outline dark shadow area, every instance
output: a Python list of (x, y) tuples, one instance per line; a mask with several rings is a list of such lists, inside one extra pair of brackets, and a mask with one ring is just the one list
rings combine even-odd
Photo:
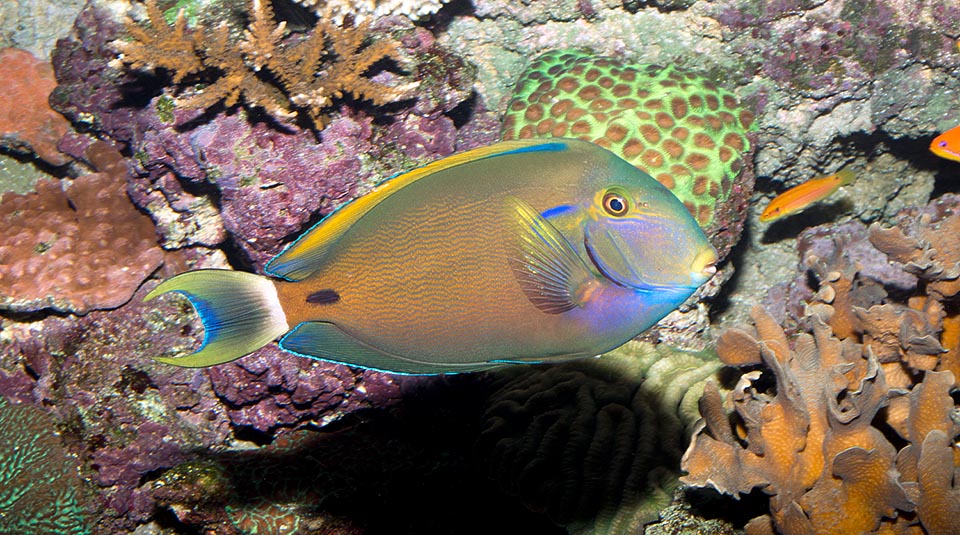
[[(505, 495), (474, 465), (473, 448), (489, 383), (483, 375), (430, 379), (415, 387), (400, 405), (388, 410), (364, 410), (318, 430), (300, 430), (282, 436), (267, 446), (255, 450), (220, 454), (200, 453), (200, 464), (216, 467), (229, 482), (232, 498), (216, 497), (212, 501), (195, 506), (194, 515), (222, 516), (225, 506), (236, 511), (265, 501), (295, 505), (300, 517), (341, 526), (335, 533), (392, 534), (524, 534), (561, 535), (567, 532), (551, 523), (545, 516), (528, 511), (514, 499)], [(167, 511), (157, 514), (157, 521), (188, 534), (198, 526), (185, 526)], [(238, 430), (237, 438), (254, 439), (258, 443), (266, 443), (265, 437)]]
[(757, 489), (747, 495), (742, 495), (737, 499), (731, 496), (721, 494), (712, 488), (690, 488), (685, 491), (685, 498), (690, 504), (692, 509), (700, 516), (706, 519), (722, 519), (730, 522), (738, 528), (742, 528), (750, 519), (769, 513), (769, 496)]

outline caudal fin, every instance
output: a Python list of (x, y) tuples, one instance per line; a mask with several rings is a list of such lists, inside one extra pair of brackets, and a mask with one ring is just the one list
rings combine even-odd
[(176, 358), (154, 357), (158, 361), (184, 367), (206, 367), (231, 361), (243, 356), (265, 345), (289, 330), (285, 315), (280, 304), (274, 284), (270, 279), (254, 274), (228, 270), (198, 270), (184, 273), (167, 280), (149, 292), (143, 301), (148, 301), (160, 295), (170, 292), (181, 293), (187, 297), (200, 317), (205, 331), (203, 343), (198, 351), (188, 356)]

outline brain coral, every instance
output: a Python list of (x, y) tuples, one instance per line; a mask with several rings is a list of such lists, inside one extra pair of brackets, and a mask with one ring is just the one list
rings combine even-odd
[(126, 193), (126, 166), (121, 155), (104, 142), (97, 142), (88, 149), (88, 157), (100, 172), (76, 178), (66, 192), (57, 181), (46, 180), (38, 183), (36, 192), (23, 195), (5, 194), (0, 200), (0, 222), (4, 231), (0, 237), (0, 308), (21, 312), (36, 311), (45, 308), (82, 313), (95, 309), (117, 307), (128, 301), (143, 280), (162, 263), (163, 254), (157, 243), (153, 222), (134, 207)]
[[(742, 108), (735, 95), (702, 76), (670, 66), (630, 65), (610, 57), (596, 56), (573, 50), (553, 50), (534, 59), (518, 82), (503, 121), (503, 139), (542, 137), (573, 137), (591, 141), (614, 151), (661, 182), (677, 195), (722, 250), (725, 243), (718, 244), (712, 232), (736, 223), (741, 209), (752, 190), (752, 171), (747, 169), (752, 146), (749, 134), (753, 126), (753, 113)], [(734, 214), (725, 213), (729, 204), (735, 205)]]
[(578, 362), (535, 370), (505, 371), (505, 381), (489, 399), (476, 449), (491, 475), (507, 492), (518, 496), (529, 509), (546, 512), (553, 521), (566, 526), (571, 533), (636, 533), (640, 525), (655, 518), (658, 509), (668, 504), (687, 424), (692, 424), (696, 416), (695, 404), (706, 380), (721, 367), (713, 354), (678, 351), (647, 343), (633, 342), (595, 361)]
[(80, 501), (80, 483), (75, 462), (68, 458), (53, 428), (52, 418), (41, 409), (28, 405), (12, 405), (0, 397), (0, 534), (7, 535), (39, 534), (82, 535), (90, 533), (85, 524), (86, 511)]

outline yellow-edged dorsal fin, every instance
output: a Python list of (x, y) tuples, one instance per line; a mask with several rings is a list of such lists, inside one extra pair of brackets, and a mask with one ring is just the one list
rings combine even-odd
[(326, 217), (292, 243), (281, 253), (270, 261), (264, 270), (267, 274), (293, 281), (303, 280), (320, 269), (330, 247), (369, 211), (395, 192), (413, 182), (441, 171), (467, 163), (494, 157), (526, 152), (561, 151), (567, 148), (566, 140), (558, 139), (549, 140), (530, 139), (501, 142), (450, 156), (385, 180), (376, 186), (367, 194), (346, 204)]

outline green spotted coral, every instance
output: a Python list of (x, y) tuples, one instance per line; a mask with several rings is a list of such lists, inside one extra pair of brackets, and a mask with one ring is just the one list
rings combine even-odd
[(671, 66), (629, 65), (610, 57), (596, 56), (573, 50), (554, 50), (535, 58), (519, 80), (503, 120), (502, 139), (545, 137), (572, 137), (594, 142), (617, 153), (664, 184), (682, 201), (705, 229), (717, 228), (718, 211), (734, 196), (745, 200), (751, 192), (735, 191), (738, 177), (743, 173), (751, 145), (749, 136), (753, 123), (753, 113), (742, 108), (735, 95), (702, 76)]

